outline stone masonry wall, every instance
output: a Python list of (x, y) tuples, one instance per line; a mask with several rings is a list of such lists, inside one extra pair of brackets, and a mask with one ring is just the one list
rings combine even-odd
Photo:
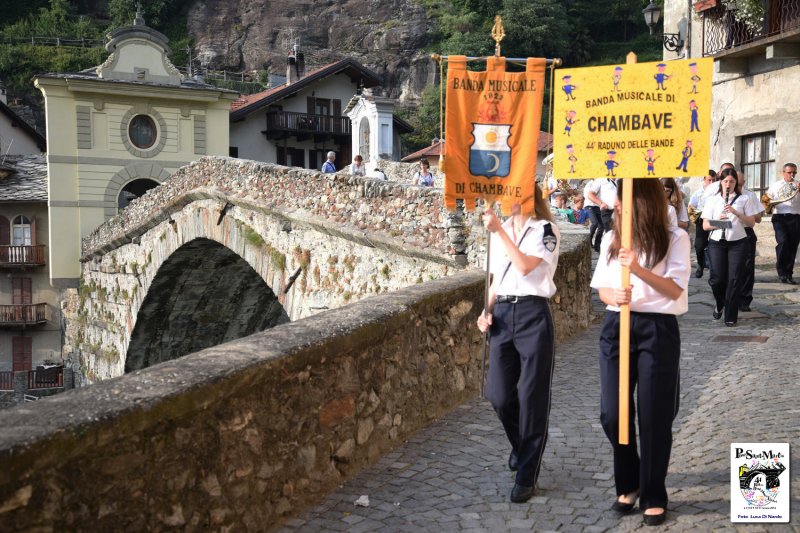
[(91, 523), (94, 530), (141, 531), (266, 530), (306, 503), (315, 499), (434, 419), (477, 392), (480, 376), (482, 344), (474, 321), (483, 301), (482, 274), (472, 271), (418, 285), (294, 322), (128, 375), (0, 413), (0, 518), (9, 530), (77, 530)]

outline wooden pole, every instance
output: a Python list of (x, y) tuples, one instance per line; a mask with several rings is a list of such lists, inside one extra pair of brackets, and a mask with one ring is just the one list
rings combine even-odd
[[(629, 428), (630, 366), (630, 304), (620, 305), (619, 388), (619, 444), (626, 445), (630, 443)], [(623, 190), (621, 210), (621, 246), (627, 249), (631, 249), (632, 239), (632, 200), (633, 178), (623, 178)], [(622, 288), (630, 288), (630, 268), (622, 267)], [(626, 64), (637, 64), (637, 55), (631, 51), (627, 56)]]

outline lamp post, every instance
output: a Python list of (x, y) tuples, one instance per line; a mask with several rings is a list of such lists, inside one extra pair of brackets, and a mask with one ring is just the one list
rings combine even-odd
[[(644, 8), (642, 12), (651, 35), (654, 35), (654, 30), (659, 20), (661, 13), (661, 9), (652, 1)], [(684, 42), (679, 33), (662, 33), (663, 43), (663, 47), (667, 50), (673, 52), (677, 52), (683, 47)]]

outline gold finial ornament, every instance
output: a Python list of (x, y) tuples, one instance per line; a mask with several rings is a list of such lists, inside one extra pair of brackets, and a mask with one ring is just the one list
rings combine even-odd
[(500, 56), (500, 43), (503, 39), (505, 37), (505, 33), (503, 25), (501, 16), (496, 15), (494, 25), (491, 32), (492, 37), (496, 43), (495, 50), (495, 56)]

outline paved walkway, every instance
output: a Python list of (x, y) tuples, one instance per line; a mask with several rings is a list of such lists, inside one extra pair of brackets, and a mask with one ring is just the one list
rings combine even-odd
[[(608, 509), (614, 498), (610, 447), (599, 424), (599, 382), (597, 358), (598, 325), (558, 346), (549, 434), (537, 495), (526, 504), (510, 504), (508, 497), (514, 478), (505, 465), (510, 447), (488, 402), (477, 398), (457, 408), (331, 494), (320, 505), (289, 521), (281, 531), (418, 532), (627, 531), (642, 528), (640, 514), (619, 517)], [(680, 414), (674, 425), (674, 447), (667, 484), (670, 496), (668, 521), (660, 530), (679, 531), (800, 531), (800, 448), (792, 448), (792, 524), (732, 524), (729, 520), (729, 448), (731, 442), (789, 442), (797, 445), (800, 427), (800, 287), (777, 284), (775, 272), (765, 265), (758, 273), (753, 312), (741, 314), (738, 328), (729, 328), (711, 318), (713, 301), (706, 278), (690, 281), (690, 312), (680, 319), (682, 343)], [(369, 507), (356, 507), (354, 503), (362, 494), (369, 497)]]

